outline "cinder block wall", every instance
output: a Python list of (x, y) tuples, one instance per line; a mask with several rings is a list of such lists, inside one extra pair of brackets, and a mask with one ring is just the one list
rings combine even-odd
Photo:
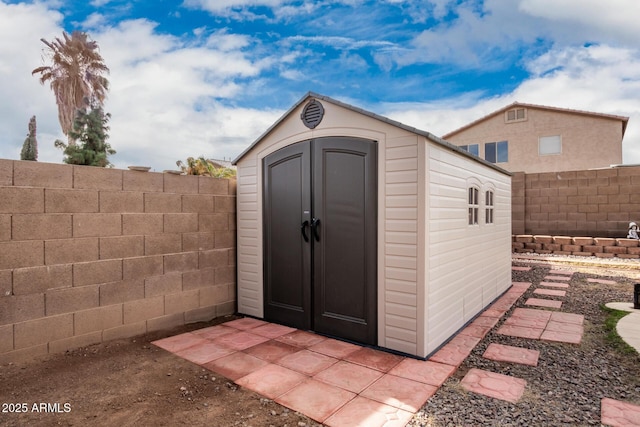
[(0, 363), (130, 336), (233, 313), (235, 309), (235, 204), (236, 180), (20, 161), (0, 160)]
[(515, 173), (512, 180), (512, 207), (513, 211), (512, 226), (512, 234), (582, 236), (620, 238), (626, 236), (629, 222), (634, 220), (640, 224), (640, 166), (632, 166), (594, 170), (531, 174)]

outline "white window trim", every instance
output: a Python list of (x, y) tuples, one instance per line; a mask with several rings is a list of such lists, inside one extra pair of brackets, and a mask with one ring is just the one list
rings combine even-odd
[[(542, 136), (538, 137), (538, 153), (540, 157), (550, 156), (557, 155), (561, 155), (563, 146), (562, 142), (562, 135), (549, 135), (547, 136)], [(545, 153), (541, 153), (541, 145), (542, 141), (541, 140), (545, 138), (555, 138), (556, 136), (559, 140), (559, 152)]]
[[(527, 108), (521, 107), (514, 107), (516, 108), (511, 108), (504, 112), (504, 119), (505, 123), (513, 123), (527, 121), (528, 117), (528, 115)], [(517, 118), (517, 111), (519, 110), (523, 110), (524, 112), (524, 117), (519, 119)], [(510, 111), (515, 111), (515, 114), (516, 118), (509, 120), (508, 115)]]

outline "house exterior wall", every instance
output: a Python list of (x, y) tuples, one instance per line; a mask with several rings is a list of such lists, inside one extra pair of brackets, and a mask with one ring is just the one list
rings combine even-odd
[(112, 339), (123, 338), (234, 313), (235, 307), (235, 180), (22, 161), (0, 160), (0, 317), (0, 364), (26, 357), (59, 352)]
[[(470, 286), (477, 285), (482, 289), (458, 313), (453, 333), (510, 284), (510, 264), (504, 265), (504, 253), (510, 263), (511, 234), (510, 229), (510, 197), (504, 196), (510, 177), (472, 159), (444, 148), (438, 149), (423, 136), (347, 108), (323, 100), (325, 114), (321, 123), (313, 130), (307, 129), (299, 119), (304, 103), (294, 110), (237, 161), (238, 173), (237, 205), (238, 249), (238, 312), (263, 318), (262, 161), (266, 156), (290, 144), (320, 137), (343, 136), (376, 140), (378, 145), (378, 241), (377, 245), (378, 305), (378, 346), (424, 357), (450, 336), (445, 336), (450, 325), (440, 321), (439, 298), (443, 298), (457, 285), (468, 291)], [(441, 157), (453, 163), (443, 173), (455, 176), (457, 164), (468, 167), (464, 174), (479, 172), (479, 179), (487, 181), (500, 177), (495, 185), (500, 191), (500, 201), (495, 210), (505, 210), (495, 216), (508, 225), (493, 228), (492, 232), (504, 232), (504, 237), (489, 243), (479, 238), (471, 240), (481, 248), (468, 255), (484, 269), (490, 269), (495, 264), (478, 260), (486, 252), (500, 252), (500, 274), (494, 270), (482, 276), (488, 278), (490, 285), (481, 285), (476, 271), (460, 279), (474, 277), (470, 285), (448, 282), (435, 276), (446, 273), (448, 265), (460, 270), (467, 261), (460, 254), (460, 240), (470, 241), (468, 236), (460, 236), (456, 242), (457, 258), (445, 266), (439, 266), (437, 253), (447, 242), (432, 247), (429, 227), (433, 225), (445, 241), (447, 219), (429, 221), (430, 180), (439, 178), (429, 176), (428, 168), (444, 162)], [(462, 197), (454, 204), (464, 224), (467, 212), (465, 179), (449, 196), (442, 195), (442, 200), (452, 197)], [(436, 280), (433, 290), (427, 285), (429, 280)], [(440, 190), (433, 188), (436, 195), (446, 187), (446, 182)], [(502, 252), (492, 248), (502, 244)], [(438, 268), (435, 272), (429, 271), (433, 264)], [(431, 252), (436, 262), (428, 260)], [(456, 164), (458, 157), (467, 160)], [(437, 314), (426, 314), (433, 308)]]
[[(426, 219), (428, 232), (425, 243), (427, 255), (424, 260), (428, 274), (426, 280), (425, 304), (426, 328), (424, 332), (425, 354), (432, 352), (453, 334), (511, 286), (511, 251), (509, 247), (511, 239), (511, 182), (510, 177), (474, 161), (431, 143), (428, 147), (428, 194), (426, 201), (428, 215)], [(480, 191), (479, 220), (477, 225), (468, 225), (468, 186), (476, 186)], [(485, 193), (488, 189), (494, 192), (494, 218), (491, 224), (485, 223)]]
[[(622, 163), (622, 121), (611, 118), (528, 107), (526, 111), (527, 119), (523, 121), (506, 122), (504, 113), (499, 113), (463, 130), (445, 136), (446, 140), (458, 146), (473, 144), (479, 144), (479, 156), (485, 159), (485, 143), (503, 141), (508, 141), (508, 162), (496, 164), (509, 171), (518, 172), (535, 173), (578, 170), (604, 167)], [(553, 136), (560, 135), (562, 142), (562, 154), (539, 155), (539, 137)]]

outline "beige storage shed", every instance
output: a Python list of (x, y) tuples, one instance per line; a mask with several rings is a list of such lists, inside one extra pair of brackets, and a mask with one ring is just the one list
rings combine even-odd
[(238, 313), (359, 343), (375, 346), (426, 358), (511, 286), (511, 174), (431, 134), (324, 96), (309, 92), (234, 161), (238, 168), (237, 211)]

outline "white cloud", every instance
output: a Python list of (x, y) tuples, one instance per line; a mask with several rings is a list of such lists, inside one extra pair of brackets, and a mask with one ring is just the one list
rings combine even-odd
[(41, 54), (44, 44), (39, 40), (43, 38), (50, 40), (63, 34), (59, 24), (62, 19), (62, 15), (39, 4), (6, 4), (0, 1), (0, 41), (0, 80), (0, 153), (0, 158), (19, 159), (21, 147), (28, 130), (27, 126), (31, 115), (37, 115), (37, 136), (40, 162), (60, 162), (62, 158), (61, 152), (53, 147), (54, 140), (63, 137), (60, 131), (54, 97), (48, 86), (40, 86), (37, 76), (32, 76), (30, 71), (42, 65)]
[[(102, 26), (90, 35), (99, 43), (100, 51), (111, 71), (109, 78), (112, 87), (104, 108), (112, 114), (109, 143), (118, 151), (112, 160), (118, 168), (133, 164), (152, 166), (155, 170), (175, 169), (175, 161), (190, 156), (235, 157), (281, 115), (281, 111), (246, 109), (224, 106), (243, 94), (243, 87), (240, 81), (254, 78), (271, 63), (267, 60), (254, 61), (242, 50), (250, 44), (249, 37), (221, 31), (213, 33), (201, 43), (156, 33), (156, 24), (145, 20), (124, 21), (115, 27)], [(39, 160), (60, 163), (63, 156), (52, 144), (55, 139), (65, 139), (60, 130), (54, 97), (48, 86), (41, 86), (31, 71), (41, 64), (40, 55), (43, 45), (39, 39), (44, 36), (48, 41), (63, 34), (59, 25), (62, 15), (41, 5), (6, 5), (0, 1), (0, 40), (12, 40), (12, 43), (0, 43), (0, 99), (12, 101), (0, 103), (0, 158), (17, 159), (26, 134), (29, 118), (35, 113), (38, 125)]]
[(519, 9), (528, 14), (555, 22), (562, 26), (563, 24), (581, 27), (581, 33), (599, 39), (605, 37), (633, 43), (640, 37), (640, 27), (637, 22), (640, 17), (640, 3), (636, 0), (565, 0), (561, 1), (553, 0), (521, 0)]
[(263, 62), (254, 62), (241, 50), (249, 44), (248, 37), (220, 31), (209, 36), (201, 46), (170, 36), (157, 34), (153, 23), (143, 20), (122, 22), (117, 28), (107, 28), (94, 36), (100, 45), (103, 56), (111, 69), (111, 89), (105, 110), (112, 112), (110, 144), (119, 152), (113, 159), (117, 166), (136, 164), (152, 166), (158, 170), (175, 168), (175, 161), (189, 156), (232, 157), (238, 154), (281, 113), (225, 107), (222, 101), (241, 96), (243, 88), (236, 80), (252, 78), (259, 75)]
[(485, 99), (473, 94), (466, 94), (460, 98), (444, 100), (434, 103), (403, 105), (385, 105), (383, 113), (399, 121), (438, 135), (443, 135), (516, 101), (522, 102), (583, 110), (630, 117), (623, 143), (623, 162), (629, 164), (640, 163), (640, 105), (637, 101), (640, 97), (640, 50), (628, 49), (603, 45), (586, 47), (555, 49), (527, 64), (533, 75), (512, 92), (493, 98)]
[(252, 6), (264, 6), (273, 7), (292, 2), (289, 0), (185, 0), (183, 4), (187, 7), (203, 9), (215, 14), (219, 14), (233, 8), (240, 8)]

